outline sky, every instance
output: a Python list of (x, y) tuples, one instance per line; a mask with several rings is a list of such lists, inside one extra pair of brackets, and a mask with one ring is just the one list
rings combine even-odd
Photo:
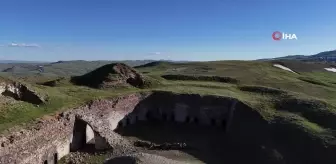
[[(323, 51), (336, 49), (336, 12), (334, 8), (336, 1), (332, 0), (23, 0), (0, 0), (0, 60), (56, 61), (61, 60), (141, 60), (150, 59), (207, 61), (212, 60), (249, 60), (290, 55), (311, 55)], [(298, 39), (276, 41), (271, 38), (274, 31), (278, 31), (296, 35)]]

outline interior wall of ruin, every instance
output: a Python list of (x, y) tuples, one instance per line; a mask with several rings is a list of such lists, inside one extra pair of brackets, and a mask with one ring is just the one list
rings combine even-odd
[[(232, 109), (233, 99), (214, 96), (206, 96), (179, 94), (178, 95), (166, 92), (159, 92), (150, 94), (132, 94), (111, 99), (97, 100), (91, 102), (83, 106), (55, 115), (55, 118), (37, 123), (28, 129), (24, 129), (24, 133), (16, 135), (17, 129), (7, 135), (0, 138), (0, 154), (0, 163), (9, 163), (28, 164), (43, 163), (46, 159), (50, 164), (56, 155), (58, 160), (69, 153), (71, 149), (76, 150), (84, 143), (94, 140), (95, 147), (98, 149), (104, 149), (128, 143), (125, 139), (114, 131), (120, 124), (124, 126), (148, 119), (148, 112), (151, 112), (151, 117), (159, 120), (172, 119), (178, 122), (198, 122), (201, 124), (210, 124), (213, 119), (219, 126), (222, 120), (228, 120), (230, 110)], [(75, 126), (79, 122), (75, 120), (81, 120), (80, 126), (79, 130), (74, 130)]]

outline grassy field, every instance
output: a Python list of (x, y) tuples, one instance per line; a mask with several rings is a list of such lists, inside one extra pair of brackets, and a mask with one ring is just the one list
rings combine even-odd
[[(160, 84), (146, 89), (140, 89), (131, 87), (125, 88), (119, 88), (111, 90), (102, 90), (79, 86), (72, 85), (69, 81), (69, 77), (64, 78), (54, 87), (45, 86), (37, 84), (52, 79), (56, 79), (56, 77), (40, 76), (32, 76), (18, 79), (27, 82), (31, 88), (48, 97), (46, 104), (38, 106), (29, 103), (17, 101), (8, 103), (8, 102), (1, 104), (0, 113), (0, 131), (2, 132), (11, 127), (21, 125), (26, 125), (38, 118), (75, 107), (93, 99), (117, 96), (119, 95), (137, 92), (156, 91), (169, 91), (179, 93), (209, 94), (236, 98), (247, 104), (262, 115), (264, 119), (270, 122), (277, 122), (286, 125), (290, 125), (302, 130), (307, 133), (329, 142), (334, 141), (336, 126), (336, 84), (336, 74), (318, 69), (315, 70), (307, 69), (296, 70), (297, 74), (274, 67), (271, 62), (233, 61), (217, 61), (213, 62), (202, 62), (180, 63), (159, 62), (135, 68), (151, 79), (156, 81)], [(185, 76), (199, 77), (202, 76), (215, 76), (233, 80), (234, 79), (236, 83), (230, 83), (217, 81), (212, 78), (192, 78), (186, 81)], [(179, 76), (169, 80), (165, 79), (163, 75), (184, 75), (182, 79), (178, 79)], [(302, 64), (306, 67), (310, 65)], [(311, 68), (321, 68), (315, 66)], [(13, 80), (18, 78), (11, 77)]]

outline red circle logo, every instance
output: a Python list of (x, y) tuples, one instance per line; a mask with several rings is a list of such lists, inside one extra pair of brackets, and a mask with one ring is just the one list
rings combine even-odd
[(273, 40), (277, 40), (277, 41), (281, 40), (282, 36), (282, 33), (278, 31), (274, 31), (276, 32), (273, 32), (272, 36)]

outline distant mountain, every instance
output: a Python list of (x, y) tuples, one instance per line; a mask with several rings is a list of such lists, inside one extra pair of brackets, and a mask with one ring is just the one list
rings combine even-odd
[(308, 58), (310, 56), (300, 55), (291, 55), (287, 56), (274, 58), (262, 59), (258, 59), (262, 61), (273, 60), (303, 60)]
[(313, 57), (336, 57), (336, 50), (331, 50), (333, 51), (327, 51), (321, 52), (315, 55), (310, 56)]
[(0, 63), (5, 63), (9, 64), (14, 63), (47, 63), (49, 62), (37, 61), (31, 61), (17, 60), (0, 60)]
[[(100, 67), (107, 64), (115, 63), (119, 62), (120, 63), (124, 63), (132, 67), (149, 63), (155, 60), (136, 60), (114, 61), (107, 61), (102, 60), (96, 61), (75, 60), (71, 61), (63, 61), (43, 63), (39, 63), (20, 61), (15, 61), (10, 63), (6, 62), (4, 63), (0, 63), (0, 73), (9, 73), (13, 75), (24, 75), (22, 76), (30, 75), (34, 75), (59, 76), (75, 76), (82, 75)], [(43, 71), (39, 71), (42, 67)]]
[(261, 61), (276, 60), (295, 60), (311, 62), (336, 62), (336, 50), (331, 50), (333, 51), (327, 51), (321, 52), (317, 54), (313, 55), (293, 55), (281, 57), (274, 58), (268, 59), (260, 59)]

